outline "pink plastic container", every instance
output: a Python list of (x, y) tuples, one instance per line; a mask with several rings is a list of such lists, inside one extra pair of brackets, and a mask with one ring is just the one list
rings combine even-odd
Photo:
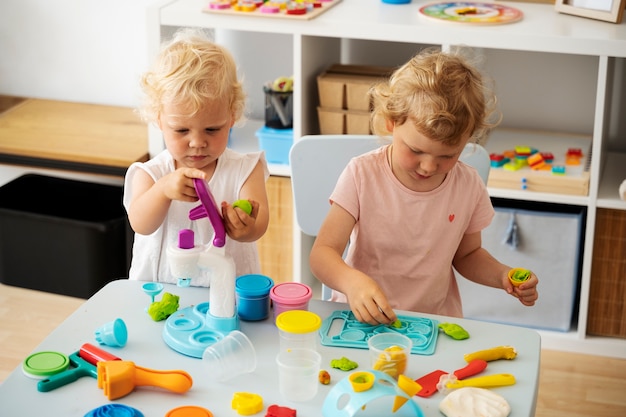
[(305, 284), (294, 282), (286, 282), (275, 285), (270, 292), (270, 298), (273, 304), (273, 318), (275, 323), (277, 315), (285, 311), (296, 310), (308, 310), (308, 304), (312, 296), (312, 289)]

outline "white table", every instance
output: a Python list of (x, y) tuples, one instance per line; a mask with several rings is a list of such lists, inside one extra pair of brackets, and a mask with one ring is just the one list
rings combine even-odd
[[(124, 348), (100, 347), (125, 360), (130, 360), (139, 366), (160, 370), (183, 369), (193, 377), (193, 387), (185, 394), (176, 394), (159, 388), (137, 387), (133, 393), (112, 402), (128, 405), (141, 411), (146, 417), (163, 416), (170, 410), (183, 405), (195, 405), (209, 409), (216, 417), (237, 416), (237, 412), (230, 407), (234, 392), (247, 392), (259, 394), (263, 398), (265, 409), (257, 416), (264, 416), (269, 405), (276, 404), (296, 409), (298, 417), (321, 417), (321, 410), (325, 397), (335, 384), (350, 373), (330, 368), (330, 361), (344, 356), (360, 364), (358, 370), (367, 370), (368, 352), (364, 349), (318, 346), (322, 357), (322, 367), (329, 371), (333, 382), (327, 386), (321, 385), (317, 396), (309, 402), (299, 403), (286, 400), (279, 394), (275, 361), (279, 340), (278, 331), (270, 319), (258, 322), (241, 322), (241, 329), (254, 343), (258, 358), (258, 365), (255, 372), (223, 382), (212, 381), (210, 374), (199, 359), (184, 356), (170, 349), (163, 340), (162, 332), (165, 321), (154, 322), (144, 310), (151, 300), (141, 289), (141, 281), (118, 280), (108, 284), (78, 309), (40, 344), (34, 352), (49, 350), (70, 354), (79, 350), (84, 343), (97, 344), (93, 333), (97, 327), (118, 317), (124, 320), (128, 329), (128, 342)], [(463, 354), (502, 345), (513, 345), (519, 353), (516, 359), (490, 362), (484, 374), (509, 373), (516, 377), (517, 383), (512, 386), (493, 389), (507, 399), (512, 408), (511, 417), (533, 417), (536, 404), (540, 356), (540, 338), (538, 333), (529, 329), (468, 320), (444, 318), (439, 316), (419, 315), (445, 322), (454, 322), (466, 329), (472, 335), (469, 339), (457, 341), (443, 334), (439, 335), (435, 353), (429, 356), (411, 355), (407, 376), (416, 379), (437, 369), (451, 372), (466, 365)], [(25, 377), (19, 366), (0, 387), (0, 401), (3, 416), (32, 416), (44, 413), (64, 417), (83, 416), (91, 410), (110, 402), (97, 386), (96, 379), (84, 376), (75, 382), (47, 393), (37, 392), (37, 380)], [(166, 285), (164, 291), (179, 295), (181, 308), (208, 301), (208, 288), (182, 288)], [(440, 392), (429, 398), (414, 397), (426, 416), (442, 416), (437, 407), (444, 396)], [(334, 311), (348, 309), (348, 305), (312, 300), (308, 309), (317, 313), (324, 319)], [(397, 312), (403, 316), (413, 313)]]

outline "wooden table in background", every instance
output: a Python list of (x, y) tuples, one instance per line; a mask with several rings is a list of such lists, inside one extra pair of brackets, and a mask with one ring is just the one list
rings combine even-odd
[(123, 176), (128, 166), (137, 161), (147, 161), (149, 156), (148, 150), (147, 127), (132, 108), (36, 99), (26, 99), (0, 114), (0, 163), (41, 167), (111, 175)]

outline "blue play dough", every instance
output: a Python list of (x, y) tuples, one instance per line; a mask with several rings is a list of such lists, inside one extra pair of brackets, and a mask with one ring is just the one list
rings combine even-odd
[(84, 417), (144, 417), (144, 414), (138, 410), (132, 407), (121, 404), (107, 404), (100, 407), (94, 409), (88, 412)]

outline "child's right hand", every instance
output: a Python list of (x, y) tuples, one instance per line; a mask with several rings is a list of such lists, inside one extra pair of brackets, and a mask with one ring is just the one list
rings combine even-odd
[(198, 198), (192, 179), (195, 178), (205, 179), (206, 175), (203, 171), (193, 168), (180, 168), (163, 177), (159, 180), (160, 186), (164, 195), (169, 199), (187, 202), (193, 202), (198, 201)]
[(359, 272), (363, 276), (358, 280), (359, 284), (350, 286), (350, 290), (345, 293), (352, 312), (358, 321), (372, 325), (387, 324), (387, 325), (393, 322), (398, 318), (389, 304), (387, 298), (382, 291), (376, 282), (368, 276)]
[(205, 179), (206, 175), (203, 171), (191, 168), (181, 168), (162, 177), (156, 181), (144, 170), (136, 170), (133, 180), (133, 194), (128, 211), (129, 221), (133, 230), (138, 234), (147, 235), (155, 232), (163, 223), (173, 200), (189, 202), (196, 202), (198, 198), (191, 178), (200, 178)]

